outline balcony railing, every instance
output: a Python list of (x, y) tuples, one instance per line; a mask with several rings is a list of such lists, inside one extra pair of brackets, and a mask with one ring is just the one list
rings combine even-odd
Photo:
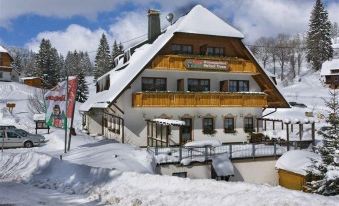
[(267, 107), (267, 95), (264, 93), (259, 93), (241, 92), (237, 93), (223, 92), (138, 92), (133, 94), (133, 107)]
[(237, 73), (252, 73), (250, 74), (257, 73), (256, 66), (250, 61), (242, 59), (237, 58), (221, 57), (205, 56), (193, 55), (159, 55), (154, 58), (151, 64), (151, 68), (159, 70), (180, 70), (184, 71), (193, 70), (216, 71), (224, 72)]

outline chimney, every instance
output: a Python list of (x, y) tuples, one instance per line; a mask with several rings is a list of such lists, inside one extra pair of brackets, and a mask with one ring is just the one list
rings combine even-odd
[(151, 44), (161, 33), (160, 22), (160, 13), (158, 10), (150, 9), (148, 11), (148, 40)]

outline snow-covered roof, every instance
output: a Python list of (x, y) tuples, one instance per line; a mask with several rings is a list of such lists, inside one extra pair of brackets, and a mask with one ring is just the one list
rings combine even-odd
[(181, 23), (177, 26), (176, 32), (190, 33), (199, 34), (219, 36), (229, 37), (244, 38), (244, 35), (239, 31), (225, 22), (225, 21), (220, 18), (207, 9), (200, 5), (197, 5), (183, 18)]
[(35, 114), (33, 115), (33, 119), (34, 121), (45, 120), (45, 115), (46, 117), (45, 113), (41, 113), (43, 114)]
[(109, 89), (90, 96), (88, 100), (80, 106), (80, 111), (89, 111), (95, 103), (102, 103), (113, 102), (133, 80), (137, 76), (141, 73), (143, 69), (151, 60), (165, 45), (173, 36), (177, 32), (194, 33), (196, 34), (213, 35), (229, 37), (243, 38), (243, 35), (207, 9), (200, 5), (197, 5), (186, 15), (178, 19), (174, 24), (169, 26), (164, 33), (159, 36), (152, 44), (145, 44), (135, 50), (128, 63), (124, 63), (128, 66), (118, 69), (114, 69), (103, 76), (110, 75), (110, 85)]
[(277, 161), (275, 166), (276, 168), (286, 170), (295, 173), (303, 175), (306, 175), (306, 171), (308, 168), (312, 163), (311, 159), (320, 160), (320, 156), (317, 154), (313, 152), (302, 150), (293, 150), (295, 151), (290, 151), (283, 154)]
[(333, 69), (339, 70), (339, 59), (334, 59), (327, 61), (322, 64), (321, 75), (321, 76), (330, 75), (339, 75), (339, 73), (332, 73), (331, 70), (335, 70)]
[(8, 53), (8, 52), (5, 48), (0, 45), (0, 52), (4, 53)]
[(234, 175), (234, 168), (232, 163), (229, 158), (229, 156), (226, 152), (225, 154), (217, 155), (213, 157), (212, 158), (212, 165), (217, 175), (217, 176), (221, 177)]
[(185, 125), (185, 122), (180, 120), (166, 119), (162, 119), (159, 118), (151, 120), (158, 123), (158, 124), (167, 125), (180, 126)]

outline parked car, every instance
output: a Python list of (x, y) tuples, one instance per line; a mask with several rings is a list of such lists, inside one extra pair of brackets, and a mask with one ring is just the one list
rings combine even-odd
[(22, 147), (29, 148), (35, 146), (39, 146), (46, 141), (44, 136), (37, 134), (32, 134), (24, 130), (20, 129), (6, 129), (4, 130), (0, 130), (0, 147), (9, 148), (18, 147)]
[(0, 130), (11, 129), (16, 129), (16, 127), (12, 125), (0, 125)]

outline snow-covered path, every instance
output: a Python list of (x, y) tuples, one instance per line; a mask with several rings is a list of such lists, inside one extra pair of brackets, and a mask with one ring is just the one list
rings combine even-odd
[(51, 206), (70, 205), (85, 205), (83, 206), (97, 205), (98, 202), (89, 200), (83, 195), (70, 195), (63, 193), (61, 193), (55, 190), (47, 189), (42, 189), (26, 184), (10, 182), (0, 182), (0, 205), (5, 205), (28, 206), (32, 206), (47, 205)]

